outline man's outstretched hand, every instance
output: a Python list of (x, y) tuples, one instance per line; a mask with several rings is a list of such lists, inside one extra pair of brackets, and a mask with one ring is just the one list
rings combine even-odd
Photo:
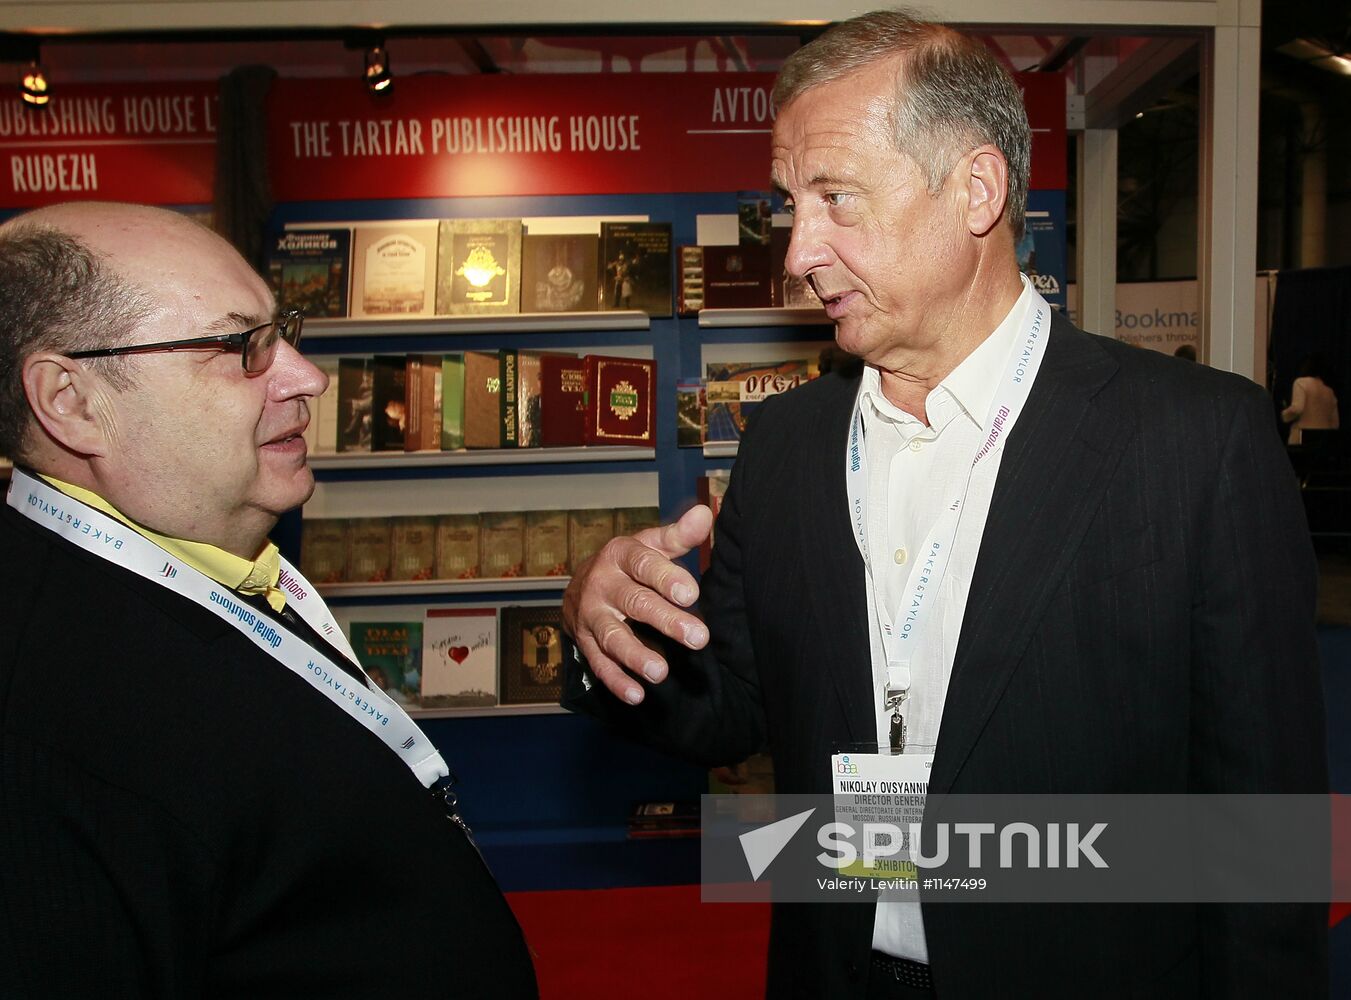
[(565, 626), (589, 664), (596, 678), (618, 697), (633, 705), (642, 701), (643, 689), (630, 675), (640, 675), (655, 683), (665, 679), (669, 668), (662, 656), (645, 645), (627, 624), (631, 620), (645, 623), (691, 649), (701, 649), (708, 641), (708, 629), (701, 620), (684, 610), (696, 602), (699, 588), (690, 573), (672, 561), (702, 543), (712, 530), (713, 514), (707, 506), (699, 505), (686, 512), (677, 522), (612, 539), (576, 572), (562, 599)]

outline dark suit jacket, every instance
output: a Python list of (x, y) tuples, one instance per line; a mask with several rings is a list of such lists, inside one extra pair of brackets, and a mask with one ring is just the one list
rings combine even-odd
[[(1327, 789), (1324, 725), (1313, 618), (1316, 570), (1296, 488), (1263, 391), (1241, 378), (1085, 334), (1056, 314), (1044, 360), (1024, 411), (1008, 438), (969, 594), (931, 775), (931, 793), (1321, 792)], [(701, 608), (711, 629), (710, 647), (691, 656), (672, 649), (672, 674), (634, 711), (598, 687), (583, 696), (576, 668), (568, 677), (568, 704), (603, 716), (635, 737), (711, 765), (735, 762), (768, 745), (780, 792), (829, 793), (829, 754), (849, 744), (876, 740), (863, 568), (845, 503), (844, 450), (858, 381), (833, 374), (763, 404), (743, 440), (717, 526), (712, 566), (702, 582)], [(1313, 996), (1326, 991), (1326, 908), (926, 904), (923, 919), (939, 997), (1239, 995), (1250, 989)], [(768, 992), (775, 997), (856, 996), (867, 973), (874, 906), (831, 904), (775, 907)]]
[(238, 998), (534, 997), (532, 965), (516, 922), (477, 852), (397, 756), (367, 731), (210, 611), (69, 544), (6, 507), (0, 510), (0, 562), (6, 578), (0, 621), (0, 992), (6, 998), (101, 997)]

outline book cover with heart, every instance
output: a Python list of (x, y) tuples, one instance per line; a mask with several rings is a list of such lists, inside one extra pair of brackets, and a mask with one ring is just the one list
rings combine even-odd
[(494, 706), (498, 703), (497, 677), (498, 618), (496, 608), (428, 608), (423, 626), (421, 708)]

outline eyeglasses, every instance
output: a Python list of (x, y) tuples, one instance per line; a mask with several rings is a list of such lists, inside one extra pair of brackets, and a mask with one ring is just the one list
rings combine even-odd
[(222, 349), (240, 349), (243, 370), (249, 375), (255, 375), (266, 371), (273, 362), (279, 342), (284, 341), (294, 348), (299, 344), (305, 315), (299, 310), (287, 310), (280, 313), (276, 319), (239, 333), (81, 351), (66, 355), (72, 359), (114, 356), (150, 352), (186, 350), (217, 346)]

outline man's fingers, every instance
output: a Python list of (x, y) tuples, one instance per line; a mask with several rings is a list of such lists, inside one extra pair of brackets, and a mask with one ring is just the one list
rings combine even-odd
[(613, 618), (597, 631), (578, 639), (578, 644), (596, 678), (618, 697), (631, 704), (637, 704), (643, 700), (643, 690), (629, 674), (640, 673), (655, 683), (666, 678), (667, 667), (663, 659), (638, 640), (627, 626)]

